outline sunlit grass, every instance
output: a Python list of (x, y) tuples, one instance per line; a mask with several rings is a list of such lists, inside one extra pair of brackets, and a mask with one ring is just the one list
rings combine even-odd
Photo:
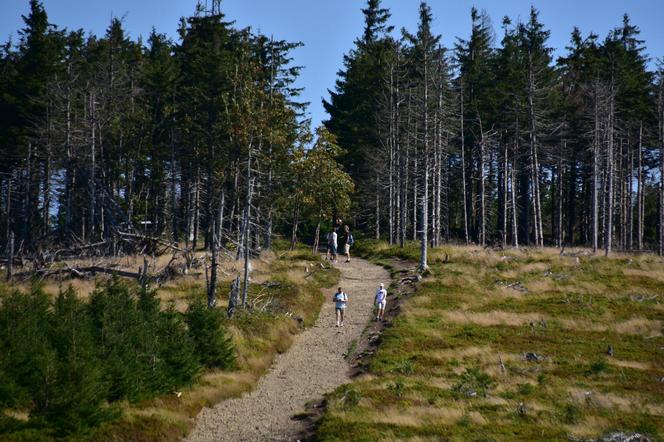
[[(416, 293), (403, 304), (400, 315), (384, 333), (378, 350), (369, 361), (368, 373), (328, 396), (328, 408), (318, 427), (318, 440), (566, 440), (570, 437), (596, 438), (610, 431), (639, 431), (657, 440), (664, 435), (664, 310), (664, 262), (655, 256), (620, 256), (606, 259), (583, 252), (573, 256), (563, 256), (555, 249), (491, 251), (477, 248), (447, 247), (431, 252), (431, 276), (421, 282)], [(392, 253), (400, 259), (418, 259), (417, 244), (411, 243), (403, 250), (380, 243), (370, 243), (362, 252), (373, 259), (387, 260)], [(614, 356), (606, 354), (610, 345)], [(347, 399), (351, 390), (353, 401)]]

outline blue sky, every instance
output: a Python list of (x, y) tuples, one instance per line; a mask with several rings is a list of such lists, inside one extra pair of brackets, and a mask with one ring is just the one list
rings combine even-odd
[[(222, 0), (222, 11), (240, 27), (248, 26), (279, 39), (302, 41), (306, 45), (294, 53), (297, 64), (305, 66), (298, 84), (306, 89), (302, 98), (312, 103), (309, 110), (314, 126), (327, 117), (320, 102), (322, 97), (327, 97), (327, 88), (333, 88), (337, 70), (341, 69), (343, 56), (352, 46), (353, 40), (362, 33), (363, 20), (361, 9), (367, 2), (359, 0)], [(603, 37), (612, 28), (621, 24), (623, 13), (628, 12), (632, 18), (632, 22), (640, 27), (650, 56), (655, 58), (664, 56), (664, 0), (658, 0), (475, 0), (429, 0), (435, 19), (435, 31), (441, 34), (446, 45), (450, 47), (456, 37), (467, 37), (470, 25), (469, 14), (471, 6), (486, 10), (492, 18), (496, 32), (500, 36), (500, 26), (503, 16), (507, 15), (514, 19), (527, 18), (531, 4), (541, 10), (541, 19), (551, 32), (550, 46), (564, 50), (573, 26), (579, 26), (583, 32), (594, 31)], [(72, 29), (80, 28), (102, 35), (112, 16), (124, 17), (124, 25), (132, 37), (147, 36), (153, 26), (159, 31), (174, 37), (179, 17), (192, 14), (196, 0), (43, 0), (51, 22)], [(15, 37), (22, 24), (20, 16), (28, 10), (28, 0), (0, 0), (0, 39), (5, 40), (10, 34)], [(383, 0), (383, 4), (392, 10), (392, 24), (398, 29), (405, 27), (412, 30), (416, 25), (419, 0)]]

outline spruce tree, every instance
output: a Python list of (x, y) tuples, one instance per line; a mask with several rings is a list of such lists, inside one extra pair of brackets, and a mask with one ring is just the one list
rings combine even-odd
[(380, 98), (384, 91), (385, 86), (383, 81), (390, 59), (394, 53), (395, 43), (389, 34), (393, 28), (387, 24), (390, 17), (389, 11), (381, 6), (380, 0), (368, 0), (367, 8), (363, 9), (365, 20), (363, 36), (355, 41), (355, 46), (344, 58), (344, 68), (339, 72), (334, 91), (329, 91), (331, 99), (323, 101), (324, 107), (331, 117), (323, 123), (329, 131), (334, 134), (339, 144), (346, 152), (339, 160), (355, 178), (358, 190), (355, 209), (360, 222), (364, 224), (369, 217), (368, 208), (375, 210), (375, 196), (378, 191), (374, 180), (371, 176), (370, 159), (374, 157), (380, 145), (378, 122), (376, 117), (379, 107)]

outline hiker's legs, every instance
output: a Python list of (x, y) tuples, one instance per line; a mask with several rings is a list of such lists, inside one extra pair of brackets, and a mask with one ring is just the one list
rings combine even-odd
[(346, 244), (345, 246), (346, 262), (350, 262), (350, 245)]
[(341, 319), (342, 315), (342, 310), (338, 308), (335, 309), (336, 313), (336, 326), (338, 327), (340, 324)]
[(340, 313), (340, 321), (341, 319), (340, 325), (343, 326), (344, 322), (345, 309), (339, 309)]

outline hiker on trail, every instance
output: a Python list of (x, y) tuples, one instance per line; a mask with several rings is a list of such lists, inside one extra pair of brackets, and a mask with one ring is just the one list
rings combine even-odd
[(330, 260), (331, 259), (332, 251), (332, 236), (333, 232), (331, 230), (327, 235), (327, 241), (326, 260)]
[(348, 295), (339, 287), (337, 292), (333, 297), (333, 302), (335, 303), (336, 327), (343, 327), (344, 323), (344, 316), (346, 307), (348, 300)]
[(344, 228), (344, 253), (346, 256), (346, 263), (350, 263), (350, 249), (351, 247), (354, 243), (354, 239), (351, 233), (348, 225), (345, 225)]
[(329, 258), (333, 263), (337, 261), (337, 243), (338, 237), (336, 227), (328, 235), (327, 240), (328, 238), (328, 250), (326, 258)]
[(378, 321), (383, 321), (384, 314), (386, 305), (387, 292), (385, 288), (383, 283), (381, 283), (376, 294), (375, 299), (375, 303), (377, 308), (377, 312), (375, 320)]

